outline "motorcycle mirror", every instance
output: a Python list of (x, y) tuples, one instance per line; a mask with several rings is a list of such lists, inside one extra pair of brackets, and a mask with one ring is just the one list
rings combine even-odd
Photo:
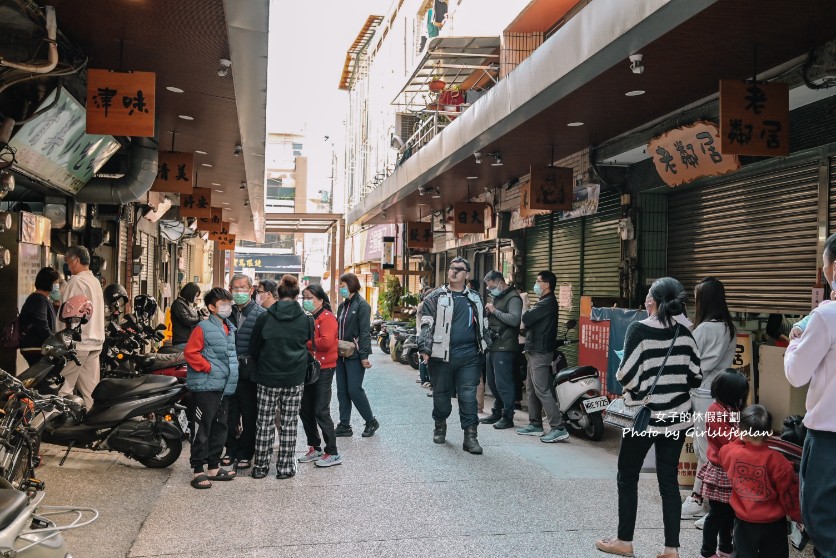
[(167, 329), (165, 325), (163, 324), (158, 324), (155, 329), (158, 331), (164, 331)]
[(578, 323), (576, 319), (571, 319), (566, 322), (566, 329), (567, 331), (573, 329), (577, 326)]

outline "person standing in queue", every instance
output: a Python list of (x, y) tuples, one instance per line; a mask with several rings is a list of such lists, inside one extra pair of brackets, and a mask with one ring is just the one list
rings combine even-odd
[(35, 291), (28, 296), (20, 312), (19, 322), (20, 328), (20, 350), (22, 355), (31, 367), (42, 358), (41, 349), (44, 341), (54, 333), (56, 325), (56, 316), (52, 301), (61, 299), (59, 287), (60, 274), (53, 267), (44, 267), (37, 274), (35, 280)]
[[(539, 436), (542, 443), (552, 443), (568, 439), (569, 435), (564, 426), (563, 416), (551, 389), (552, 376), (551, 364), (556, 346), (556, 338), (558, 323), (558, 304), (554, 292), (556, 281), (555, 274), (547, 270), (539, 272), (534, 287), (534, 292), (539, 298), (538, 302), (522, 315), (521, 321), (526, 330), (526, 341), (525, 350), (528, 361), (528, 373), (526, 383), (526, 390), (528, 395), (529, 425), (517, 430), (517, 434)], [(551, 429), (546, 435), (544, 432), (542, 415), (544, 410)]]
[(239, 380), (235, 394), (230, 397), (228, 416), (228, 430), (226, 442), (226, 454), (222, 461), (223, 465), (232, 466), (237, 470), (245, 470), (249, 468), (255, 451), (255, 432), (257, 413), (257, 388), (252, 379), (255, 366), (254, 360), (249, 351), (250, 340), (256, 320), (266, 309), (257, 304), (251, 297), (253, 291), (252, 280), (248, 275), (234, 274), (229, 282), (234, 303), (230, 319), (236, 327), (236, 350), (239, 366)]
[(180, 351), (184, 350), (192, 331), (197, 324), (203, 319), (198, 311), (196, 307), (201, 288), (195, 283), (189, 282), (181, 288), (178, 298), (172, 303), (171, 310), (172, 334), (172, 348)]
[[(330, 414), (330, 407), (333, 381), (338, 355), (338, 326), (336, 318), (332, 312), (329, 298), (321, 286), (315, 284), (307, 287), (303, 292), (303, 309), (312, 315), (315, 321), (315, 329), (314, 340), (308, 344), (308, 349), (320, 365), (320, 374), (317, 382), (304, 386), (300, 415), (307, 438), (308, 452), (298, 458), (299, 463), (313, 462), (318, 467), (327, 467), (342, 464), (343, 460), (337, 449), (334, 423)], [(324, 439), (324, 452), (321, 444)]]
[(258, 287), (256, 290), (256, 303), (268, 310), (278, 299), (277, 289), (278, 283), (270, 279), (265, 279), (260, 282)]
[(483, 449), (477, 440), (478, 422), (476, 392), (479, 384), (486, 351), (490, 345), (490, 336), (479, 294), (467, 288), (466, 280), (471, 268), (469, 262), (463, 258), (457, 257), (451, 260), (448, 272), (448, 283), (432, 292), (425, 298), (418, 340), (419, 352), (428, 365), (433, 388), (433, 407), (432, 416), (434, 420), (433, 443), (442, 444), (446, 441), (447, 419), (452, 411), (451, 398), (457, 390), (460, 421), (464, 433), (463, 450), (473, 454), (483, 454)]
[(363, 386), (365, 370), (372, 367), (368, 357), (371, 353), (371, 308), (359, 293), (360, 282), (354, 273), (346, 273), (340, 276), (340, 296), (344, 299), (337, 311), (338, 331), (338, 339), (346, 348), (342, 354), (347, 355), (338, 357), (336, 370), (340, 420), (335, 432), (337, 437), (346, 437), (354, 435), (350, 423), (352, 404), (366, 422), (362, 437), (372, 437), (380, 426), (373, 413)]
[(88, 410), (93, 406), (92, 392), (100, 380), (100, 356), (105, 339), (105, 317), (104, 296), (100, 281), (89, 269), (91, 258), (88, 249), (83, 246), (69, 246), (63, 259), (71, 275), (62, 292), (62, 301), (65, 302), (75, 296), (83, 296), (92, 303), (93, 312), (88, 322), (81, 326), (81, 341), (76, 342), (77, 358), (80, 363), (68, 362), (61, 373), (64, 378), (64, 382), (59, 391), (60, 396), (71, 395), (77, 386)]

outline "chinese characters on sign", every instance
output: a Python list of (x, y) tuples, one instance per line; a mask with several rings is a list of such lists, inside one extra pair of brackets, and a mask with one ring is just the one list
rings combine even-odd
[(211, 232), (222, 233), (222, 215), (223, 211), (222, 208), (217, 208), (213, 207), (211, 210), (211, 218), (202, 217), (198, 219), (198, 230), (213, 233)]
[(720, 150), (719, 130), (713, 122), (699, 121), (691, 125), (671, 130), (651, 140), (646, 151), (652, 155), (657, 170), (660, 176), (668, 186), (676, 186), (688, 183), (702, 177), (723, 175), (740, 168), (739, 158), (735, 155), (728, 155)]
[(486, 225), (484, 220), (486, 205), (485, 203), (456, 203), (453, 208), (453, 231), (455, 234), (474, 233), (485, 233)]
[(214, 241), (219, 241), (227, 235), (229, 234), (230, 226), (230, 222), (222, 222), (221, 225), (220, 230), (216, 232), (214, 231), (209, 231), (209, 240)]
[(563, 211), (572, 209), (573, 193), (573, 169), (562, 167), (532, 167), (529, 182), (521, 187), (521, 196), (520, 213), (522, 217), (528, 217), (540, 210), (550, 211)]
[(191, 194), (193, 189), (193, 173), (194, 153), (160, 152), (158, 155), (158, 165), (157, 176), (151, 189), (152, 191), (161, 192), (171, 192), (183, 194)]
[(194, 188), (192, 194), (185, 194), (181, 196), (180, 217), (190, 217), (211, 219), (212, 215), (211, 198), (212, 190), (207, 188)]
[(231, 234), (226, 234), (220, 236), (216, 243), (216, 248), (222, 251), (227, 250), (231, 251), (235, 249), (235, 235)]
[(406, 227), (406, 248), (433, 249), (433, 234), (431, 222), (407, 222)]
[(786, 83), (768, 83), (746, 82), (738, 80), (720, 80), (720, 113), (721, 153), (728, 154), (759, 156), (785, 156), (789, 154), (789, 89)]
[(261, 259), (257, 258), (235, 258), (235, 268), (242, 268), (246, 267), (251, 268), (260, 268), (263, 263)]
[(118, 136), (154, 137), (156, 75), (152, 72), (119, 72), (100, 69), (89, 69), (87, 79), (87, 134), (107, 134)]

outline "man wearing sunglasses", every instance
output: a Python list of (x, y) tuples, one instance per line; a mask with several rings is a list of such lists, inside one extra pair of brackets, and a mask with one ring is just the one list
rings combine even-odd
[(419, 352), (428, 366), (433, 388), (433, 418), (435, 422), (433, 441), (439, 444), (446, 442), (446, 420), (452, 412), (451, 398), (455, 390), (458, 394), (460, 422), (464, 433), (463, 449), (473, 454), (483, 454), (477, 439), (478, 414), (476, 396), (486, 351), (490, 345), (490, 336), (481, 298), (477, 293), (467, 288), (467, 281), (471, 268), (468, 260), (459, 257), (452, 259), (448, 272), (448, 283), (428, 295), (424, 300), (418, 342)]

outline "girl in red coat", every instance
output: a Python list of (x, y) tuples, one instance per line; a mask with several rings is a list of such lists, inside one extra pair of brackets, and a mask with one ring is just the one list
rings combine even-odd
[(711, 385), (711, 395), (715, 401), (708, 408), (705, 416), (707, 444), (707, 460), (698, 472), (697, 477), (702, 480), (702, 494), (708, 501), (709, 511), (704, 524), (701, 554), (704, 558), (730, 558), (733, 554), (733, 543), (732, 536), (736, 514), (730, 504), (732, 485), (725, 471), (719, 464), (719, 454), (720, 448), (732, 441), (738, 434), (737, 426), (740, 413), (745, 404), (749, 389), (748, 381), (743, 375), (733, 369), (728, 369), (715, 378)]
[[(320, 285), (310, 285), (303, 292), (303, 308), (314, 316), (315, 324), (315, 353), (312, 347), (312, 343), (308, 341), (308, 350), (320, 363), (321, 369), (319, 379), (313, 384), (305, 385), (301, 405), (300, 416), (307, 438), (308, 452), (297, 459), (301, 463), (313, 462), (317, 467), (328, 467), (341, 464), (342, 460), (337, 449), (334, 423), (330, 415), (330, 408), (332, 389), (332, 383), (336, 367), (338, 352), (338, 323), (331, 309), (329, 298)], [(317, 426), (321, 429), (324, 446), (324, 453), (319, 433)]]

